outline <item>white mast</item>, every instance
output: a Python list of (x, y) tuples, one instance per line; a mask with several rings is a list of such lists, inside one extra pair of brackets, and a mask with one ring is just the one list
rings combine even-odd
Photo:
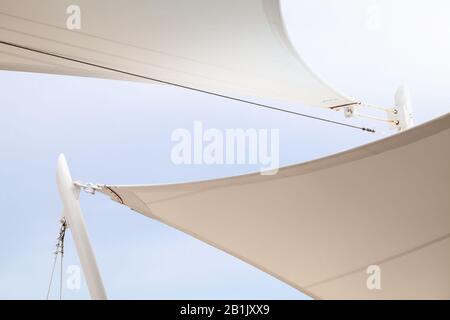
[(59, 191), (64, 207), (63, 214), (72, 233), (76, 248), (82, 267), (87, 283), (91, 298), (95, 300), (102, 300), (107, 299), (106, 293), (102, 281), (101, 277), (89, 239), (88, 233), (79, 202), (80, 187), (74, 184), (64, 155), (62, 154), (58, 157), (57, 172), (57, 183)]

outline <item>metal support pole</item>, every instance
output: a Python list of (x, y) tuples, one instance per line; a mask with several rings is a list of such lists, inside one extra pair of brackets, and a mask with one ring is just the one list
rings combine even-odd
[(57, 184), (64, 208), (63, 212), (67, 222), (68, 226), (72, 233), (76, 248), (89, 290), (91, 298), (95, 300), (103, 300), (107, 299), (106, 293), (102, 281), (101, 277), (89, 239), (87, 230), (80, 206), (79, 199), (80, 188), (74, 185), (70, 173), (65, 157), (62, 153), (58, 158), (57, 171)]

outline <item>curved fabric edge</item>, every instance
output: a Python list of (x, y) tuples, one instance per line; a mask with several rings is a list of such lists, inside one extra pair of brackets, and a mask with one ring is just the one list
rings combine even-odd
[[(329, 83), (322, 77), (317, 73), (312, 70), (309, 65), (295, 47), (289, 35), (283, 14), (282, 5), (282, 0), (278, 0), (274, 2), (270, 0), (264, 0), (264, 4), (269, 21), (272, 23), (273, 32), (277, 34), (280, 39), (280, 41), (291, 53), (294, 57), (309, 73), (313, 77), (325, 87), (332, 91), (336, 93), (336, 95), (341, 97), (342, 100), (346, 100), (350, 103), (358, 104), (360, 102), (355, 99), (344, 94)], [(336, 106), (331, 106), (330, 109), (336, 108)]]
[[(196, 190), (207, 184), (209, 186), (213, 184), (221, 187), (230, 186), (240, 182), (237, 181), (245, 178), (250, 181), (247, 183), (266, 181), (285, 178), (295, 175), (305, 174), (357, 160), (373, 155), (388, 151), (417, 141), (440, 132), (450, 127), (450, 112), (437, 118), (388, 137), (363, 145), (327, 156), (297, 164), (281, 167), (276, 175), (262, 175), (258, 172), (223, 178), (204, 180), (196, 180), (179, 183), (147, 184), (140, 184), (128, 185), (124, 184), (118, 185), (103, 184), (109, 187), (167, 187), (178, 186), (183, 187), (195, 186)], [(257, 181), (252, 180), (257, 177)]]

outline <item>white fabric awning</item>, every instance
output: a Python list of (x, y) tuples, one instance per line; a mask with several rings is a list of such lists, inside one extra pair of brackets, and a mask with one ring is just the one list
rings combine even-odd
[[(141, 213), (183, 231), (255, 266), (313, 297), (329, 299), (391, 299), (404, 298), (411, 299), (450, 298), (450, 113), (438, 119), (376, 142), (325, 158), (281, 169), (275, 176), (254, 174), (225, 179), (170, 185), (123, 186), (106, 185), (102, 191), (113, 199)], [(377, 264), (381, 269), (381, 290), (368, 290), (366, 286), (366, 267)]]
[[(279, 2), (275, 0), (189, 0), (137, 0), (133, 1), (81, 0), (1, 0), (0, 5), (0, 40), (55, 54), (128, 72), (217, 93), (260, 98), (323, 107), (332, 107), (355, 102), (338, 93), (315, 75), (298, 56), (288, 39), (283, 25)], [(0, 69), (28, 71), (143, 81), (140, 79), (120, 74), (3, 44), (0, 44)], [(66, 9), (71, 5), (78, 5), (81, 10), (81, 30), (69, 30), (66, 26)]]
[[(276, 176), (253, 175), (210, 181), (160, 186), (104, 186), (102, 192), (136, 211), (186, 232), (251, 264), (314, 297), (327, 298), (450, 298), (450, 201), (449, 192), (450, 170), (450, 115), (374, 143), (322, 159), (281, 169)], [(0, 6), (0, 60), (0, 69), (39, 72), (141, 81), (137, 78), (48, 55), (43, 52), (199, 89), (225, 94), (260, 98), (328, 108), (356, 102), (332, 89), (310, 70), (297, 54), (287, 38), (280, 12), (279, 2), (275, 0), (137, 0), (133, 1), (81, 0), (1, 0)], [(368, 290), (366, 286), (366, 267), (374, 264), (381, 266), (381, 290)], [(66, 29), (66, 9), (72, 5), (79, 5), (81, 12), (81, 30)]]

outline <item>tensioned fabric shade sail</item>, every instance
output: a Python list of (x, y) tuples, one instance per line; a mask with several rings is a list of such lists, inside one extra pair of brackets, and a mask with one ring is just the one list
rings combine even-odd
[[(283, 25), (279, 0), (133, 0), (94, 0), (1, 0), (0, 5), (0, 40), (58, 55), (182, 85), (224, 94), (253, 97), (323, 107), (332, 107), (355, 102), (338, 93), (315, 75), (299, 57), (289, 41)], [(0, 69), (29, 71), (143, 81), (137, 78), (30, 51), (0, 43)], [(66, 27), (67, 7), (77, 4), (81, 10), (81, 30), (70, 30)]]
[[(314, 297), (321, 298), (450, 298), (450, 201), (449, 192), (450, 170), (450, 115), (374, 143), (326, 158), (282, 169), (276, 176), (253, 175), (203, 182), (156, 186), (105, 186), (101, 191), (136, 211), (182, 230), (267, 272)], [(137, 78), (43, 54), (44, 52), (187, 86), (226, 94), (239, 95), (325, 107), (333, 107), (355, 102), (332, 89), (311, 72), (292, 47), (284, 31), (279, 2), (275, 0), (138, 0), (132, 1), (82, 0), (1, 0), (0, 6), (0, 60), (0, 69), (28, 71), (142, 81)], [(366, 267), (373, 264), (381, 266), (381, 290), (368, 290), (366, 286)], [(81, 30), (66, 29), (66, 9), (72, 5), (79, 5), (81, 12)], [(11, 44), (41, 51), (29, 51)]]
[[(218, 180), (168, 185), (126, 186), (107, 185), (102, 188), (102, 192), (136, 211), (174, 227), (229, 253), (263, 270), (313, 297), (328, 299), (384, 299), (409, 298), (413, 299), (450, 298), (450, 113), (438, 119), (376, 142), (318, 160), (283, 168), (274, 176), (254, 174)], [(377, 264), (381, 269), (381, 290), (369, 290), (366, 285), (367, 278), (366, 267)]]

